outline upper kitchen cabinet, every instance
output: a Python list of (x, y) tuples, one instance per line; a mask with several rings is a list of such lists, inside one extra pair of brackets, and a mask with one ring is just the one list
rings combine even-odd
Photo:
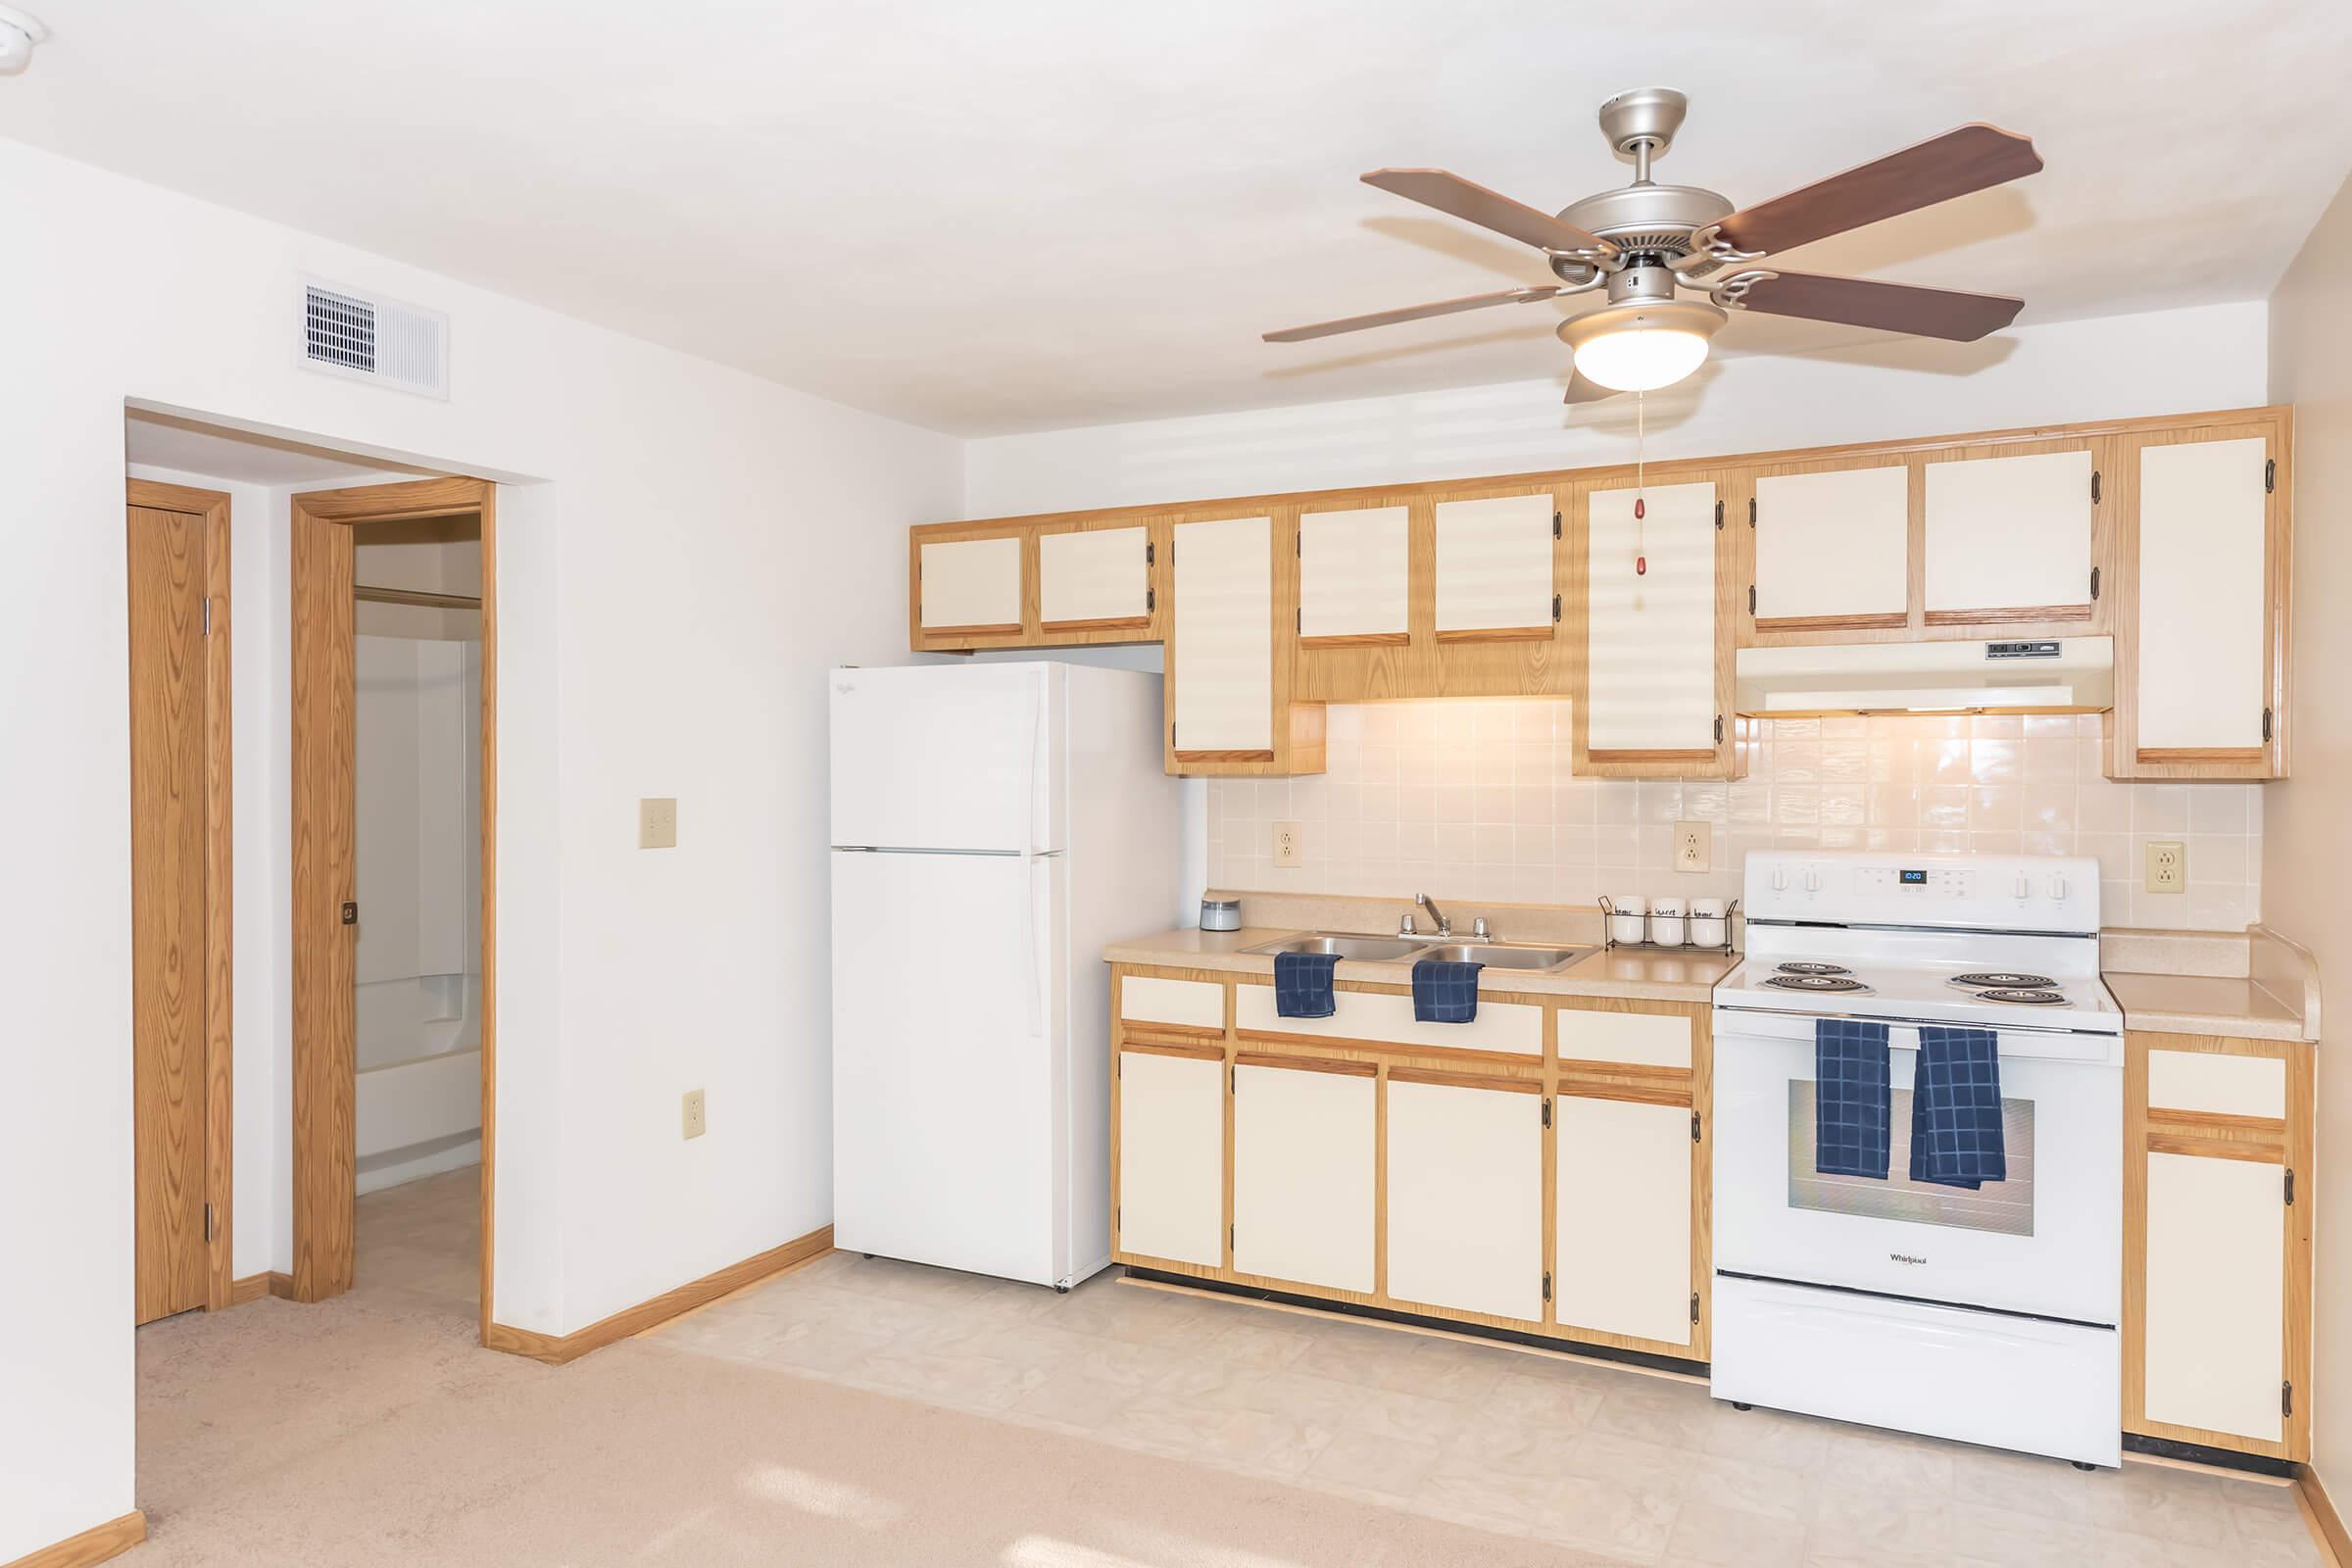
[(1555, 544), (1560, 532), (1560, 514), (1551, 488), (1537, 491), (1438, 500), (1434, 507), (1434, 635), (1440, 643), (1506, 640), (1550, 641), (1562, 611), (1555, 570)]
[(1704, 478), (1641, 487), (1593, 487), (1583, 494), (1576, 549), (1586, 643), (1585, 676), (1574, 717), (1576, 772), (1603, 776), (1729, 777), (1735, 764), (1731, 715), (1731, 616), (1719, 607), (1725, 512), (1740, 485)]
[(2107, 629), (2102, 601), (2103, 477), (2097, 458), (2103, 442), (2088, 439), (1953, 447), (1931, 453), (1924, 461), (1921, 542), (1924, 624), (1929, 627), (2053, 625), (2074, 636)]
[(940, 539), (916, 536), (914, 542), (913, 616), (916, 647), (969, 647), (1018, 644), (1024, 634), (1024, 565), (1027, 542), (1019, 532), (1006, 532), (986, 536)]
[(1396, 505), (1302, 511), (1298, 522), (1298, 601), (1297, 630), (1302, 650), (1405, 645), (1410, 639), (1410, 507)]
[(1178, 519), (1169, 527), (1170, 601), (1164, 668), (1168, 725), (1165, 760), (1170, 773), (1215, 775), (1319, 772), (1323, 766), (1323, 710), (1319, 705), (1292, 704), (1291, 689), (1297, 619), (1296, 517), (1263, 514)]
[(1114, 519), (1060, 527), (1041, 527), (1036, 536), (1040, 640), (1049, 643), (1148, 640), (1155, 635), (1156, 591), (1152, 582), (1157, 551), (1149, 525), (1139, 520)]
[(2289, 413), (2280, 410), (2239, 422), (2132, 434), (2120, 442), (2121, 573), (2128, 585), (2116, 652), (2116, 698), (2108, 728), (2108, 775), (2121, 779), (2264, 779), (2287, 773), (2287, 576), (2290, 543)]
[(1756, 633), (1814, 633), (1900, 628), (1908, 624), (1911, 466), (1900, 459), (1771, 466), (1756, 473), (1749, 515), (1754, 559), (1748, 609)]

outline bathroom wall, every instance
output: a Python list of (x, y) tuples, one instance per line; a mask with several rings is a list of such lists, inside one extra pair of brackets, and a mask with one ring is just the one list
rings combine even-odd
[[(1760, 725), (1742, 780), (1634, 781), (1582, 778), (1571, 771), (1570, 703), (1561, 700), (1495, 700), (1336, 705), (1329, 710), (1328, 772), (1290, 780), (1212, 780), (1207, 791), (1208, 884), (1223, 889), (1396, 896), (1400, 911), (1414, 890), (1471, 900), (1585, 904), (1603, 894), (1737, 896), (1745, 852), (1765, 848), (2085, 855), (2100, 860), (2104, 925), (2234, 930), (2260, 918), (2262, 798), (2255, 784), (2114, 784), (2101, 776), (2099, 716), (1920, 717), (1780, 720)], [(2149, 838), (2185, 842), (2188, 886), (2182, 895), (2145, 894), (2138, 871)], [(1671, 824), (1684, 818), (1711, 824), (1712, 869), (1701, 875), (1672, 869)], [(1276, 869), (1269, 859), (1273, 822), (1299, 823), (1304, 863)]]

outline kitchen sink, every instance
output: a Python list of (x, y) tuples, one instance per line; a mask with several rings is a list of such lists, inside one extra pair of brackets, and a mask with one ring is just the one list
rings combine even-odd
[(1478, 962), (1490, 967), (1544, 971), (1561, 968), (1594, 951), (1589, 947), (1558, 947), (1488, 943), (1446, 943), (1428, 947), (1413, 955), (1415, 958)]
[(1349, 961), (1381, 961), (1422, 956), (1428, 943), (1413, 940), (1357, 935), (1313, 934), (1261, 944), (1243, 951), (1252, 955), (1297, 954), (1331, 954)]

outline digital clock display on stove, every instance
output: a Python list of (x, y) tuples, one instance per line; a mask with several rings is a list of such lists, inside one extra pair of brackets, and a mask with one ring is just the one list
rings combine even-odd
[(1928, 879), (1926, 869), (1899, 869), (1898, 876), (1901, 884), (1907, 886), (1925, 886)]

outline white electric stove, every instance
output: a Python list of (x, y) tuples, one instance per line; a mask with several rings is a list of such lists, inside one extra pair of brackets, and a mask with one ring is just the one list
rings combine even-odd
[[(1746, 956), (1714, 990), (1713, 1391), (1717, 1397), (2105, 1465), (2120, 1464), (2123, 1015), (2099, 978), (2098, 866), (2091, 858), (1757, 852), (1745, 866)], [(2007, 1178), (1973, 1190), (1908, 1179), (1911, 1089), (1921, 1024), (1985, 1028), (1996, 1032)], [(1884, 1023), (1889, 1048), (1890, 1159), (1886, 1179), (1818, 1173), (1814, 1149), (1815, 1034), (1824, 1017)]]

